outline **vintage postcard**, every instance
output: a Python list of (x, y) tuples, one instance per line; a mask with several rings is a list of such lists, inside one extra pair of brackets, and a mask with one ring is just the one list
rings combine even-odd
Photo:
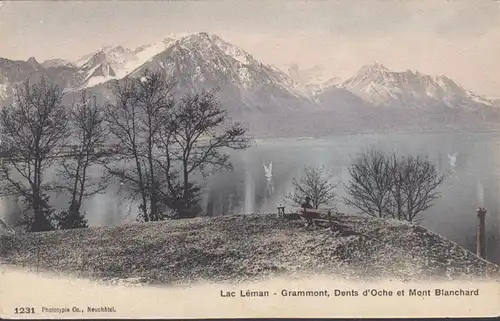
[(0, 1), (0, 317), (5, 319), (262, 318), (492, 317), (500, 315), (500, 1), (284, 1)]

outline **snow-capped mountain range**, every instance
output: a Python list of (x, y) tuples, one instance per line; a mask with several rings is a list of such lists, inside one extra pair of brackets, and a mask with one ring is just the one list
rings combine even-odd
[(72, 62), (61, 59), (53, 59), (40, 63), (33, 57), (24, 62), (0, 58), (0, 102), (8, 103), (15, 86), (27, 78), (35, 79), (44, 76), (73, 93), (89, 88), (98, 93), (106, 91), (108, 81), (139, 77), (147, 70), (163, 73), (168, 78), (175, 81), (177, 92), (181, 93), (218, 88), (221, 101), (233, 115), (242, 114), (246, 115), (287, 112), (312, 113), (352, 109), (359, 113), (360, 107), (368, 113), (375, 108), (385, 108), (403, 110), (419, 110), (428, 113), (438, 110), (440, 114), (447, 110), (453, 115), (459, 111), (488, 114), (487, 120), (492, 121), (491, 115), (498, 115), (499, 103), (465, 89), (446, 76), (431, 76), (412, 71), (392, 71), (377, 63), (364, 66), (349, 79), (342, 81), (334, 75), (326, 75), (321, 65), (301, 71), (296, 64), (284, 71), (256, 60), (251, 54), (213, 34), (201, 32), (180, 37), (168, 37), (156, 43), (148, 44), (132, 49), (121, 46), (105, 46)]
[(224, 104), (232, 106), (232, 111), (249, 112), (255, 109), (263, 111), (267, 108), (273, 109), (290, 110), (306, 106), (312, 107), (313, 102), (307, 91), (294, 81), (286, 74), (275, 67), (266, 65), (258, 61), (250, 54), (216, 36), (205, 33), (200, 33), (182, 38), (170, 44), (167, 49), (154, 56), (132, 72), (131, 77), (140, 77), (146, 70), (163, 73), (167, 78), (175, 80), (177, 93), (181, 94), (187, 92), (197, 92), (203, 89), (219, 89), (218, 96)]
[(391, 71), (381, 64), (376, 63), (361, 68), (357, 74), (343, 82), (340, 87), (355, 94), (367, 102), (377, 106), (389, 106), (411, 108), (423, 108), (431, 106), (446, 106), (452, 108), (465, 108), (472, 107), (476, 104), (487, 105), (493, 105), (493, 101), (489, 100), (463, 88), (449, 78), (443, 75), (437, 76), (430, 76), (408, 70), (401, 72), (397, 72)]
[(85, 74), (84, 82), (84, 86), (89, 87), (93, 86), (111, 79), (126, 77), (125, 66), (128, 64), (138, 60), (132, 50), (119, 46), (115, 47), (104, 47), (96, 52), (87, 60), (81, 59), (76, 63), (79, 68), (78, 72)]

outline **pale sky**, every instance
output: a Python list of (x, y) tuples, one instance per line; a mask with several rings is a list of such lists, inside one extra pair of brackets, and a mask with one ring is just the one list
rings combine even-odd
[(436, 0), (392, 1), (387, 0), (371, 1), (364, 0), (310, 1), (278, 0), (216, 1), (44, 1), (29, 1), (3, 2), (0, 8), (0, 57), (25, 60), (34, 55), (38, 61), (54, 58), (74, 60), (104, 45), (123, 45), (131, 48), (158, 41), (171, 34), (202, 31), (213, 33), (251, 53), (258, 60), (284, 68), (295, 62), (303, 69), (318, 65), (324, 65), (325, 76), (345, 79), (357, 71), (362, 65), (377, 62), (397, 71), (409, 69), (435, 75), (445, 74), (467, 88), (490, 97), (500, 98), (500, 1), (489, 0), (443, 1)]

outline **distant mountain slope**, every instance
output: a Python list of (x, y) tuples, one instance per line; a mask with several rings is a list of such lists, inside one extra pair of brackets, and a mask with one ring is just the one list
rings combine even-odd
[(383, 106), (403, 108), (428, 108), (439, 107), (460, 108), (474, 110), (485, 107), (493, 107), (493, 103), (490, 101), (465, 89), (446, 76), (430, 76), (408, 70), (403, 72), (397, 72), (391, 71), (381, 64), (374, 64), (362, 67), (357, 74), (343, 82), (340, 87), (355, 94), (364, 100), (376, 106)]
[(410, 71), (394, 72), (379, 64), (363, 66), (357, 74), (340, 84), (328, 86), (317, 94), (317, 100), (326, 110), (332, 110), (337, 113), (336, 117), (342, 119), (336, 126), (361, 129), (369, 131), (405, 131), (461, 129), (468, 130), (498, 129), (498, 124), (500, 120), (500, 108), (491, 101), (467, 90), (445, 76), (436, 77)]
[(382, 278), (405, 280), (454, 279), (500, 278), (500, 267), (484, 260), (456, 244), (419, 226), (396, 221), (339, 214), (333, 216), (332, 230), (321, 228), (306, 230), (300, 221), (290, 221), (273, 214), (254, 214), (250, 215), (233, 215), (210, 218), (200, 218), (119, 226), (0, 236), (0, 260), (6, 264), (80, 275), (100, 279), (123, 278), (141, 278), (144, 282), (160, 284), (189, 282), (202, 280), (219, 281), (248, 281), (270, 276), (325, 273), (341, 278), (367, 281)]
[(78, 86), (82, 83), (83, 79), (82, 75), (78, 73), (78, 69), (76, 67), (64, 66), (50, 66), (44, 69), (43, 65), (38, 63), (35, 58), (31, 58), (27, 61), (19, 61), (0, 58), (0, 103), (5, 104), (11, 103), (14, 93), (15, 86), (21, 84), (24, 80), (28, 79), (33, 82), (37, 81), (42, 77), (44, 77), (50, 81), (64, 88), (72, 88)]
[(317, 107), (308, 93), (287, 75), (275, 67), (265, 65), (255, 59), (248, 53), (216, 36), (205, 33), (200, 33), (184, 37), (174, 42), (164, 51), (156, 55), (131, 73), (129, 77), (139, 77), (147, 70), (163, 73), (168, 78), (176, 81), (176, 91), (180, 94), (187, 92), (198, 92), (203, 89), (220, 89), (218, 96), (232, 112), (238, 113), (245, 112), (266, 112), (272, 110), (290, 111), (305, 108), (311, 109)]
[(373, 107), (371, 103), (366, 101), (362, 98), (348, 90), (337, 86), (338, 85), (334, 85), (322, 89), (316, 96), (317, 101), (325, 107), (325, 108), (340, 111), (359, 111), (360, 108), (368, 108)]

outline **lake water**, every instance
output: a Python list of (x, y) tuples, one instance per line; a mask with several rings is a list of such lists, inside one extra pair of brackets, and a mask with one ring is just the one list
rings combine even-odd
[[(388, 151), (395, 151), (403, 155), (426, 155), (447, 178), (439, 188), (442, 196), (423, 215), (422, 225), (472, 250), (475, 246), (476, 212), (477, 207), (482, 206), (488, 210), (487, 221), (488, 258), (496, 262), (500, 262), (500, 215), (500, 133), (420, 133), (416, 134), (378, 135), (362, 135), (340, 136), (322, 139), (290, 139), (257, 141), (250, 149), (231, 153), (234, 170), (216, 173), (203, 182), (205, 186), (205, 196), (202, 202), (207, 216), (243, 213), (254, 213), (275, 212), (278, 205), (284, 203), (285, 195), (292, 191), (292, 180), (301, 176), (305, 166), (323, 166), (336, 177), (337, 181), (345, 183), (349, 180), (347, 168), (353, 157), (369, 147), (376, 147)], [(111, 225), (135, 220), (139, 203), (131, 202), (118, 194), (118, 186), (113, 186), (103, 195), (97, 195), (87, 201), (84, 206), (90, 226)], [(343, 212), (355, 214), (356, 210), (339, 203), (337, 208)], [(264, 165), (268, 166), (272, 161), (272, 180), (266, 178)], [(340, 187), (336, 192), (339, 197), (346, 195)], [(67, 200), (56, 201), (63, 207), (67, 206)], [(455, 157), (454, 163), (449, 156)]]

